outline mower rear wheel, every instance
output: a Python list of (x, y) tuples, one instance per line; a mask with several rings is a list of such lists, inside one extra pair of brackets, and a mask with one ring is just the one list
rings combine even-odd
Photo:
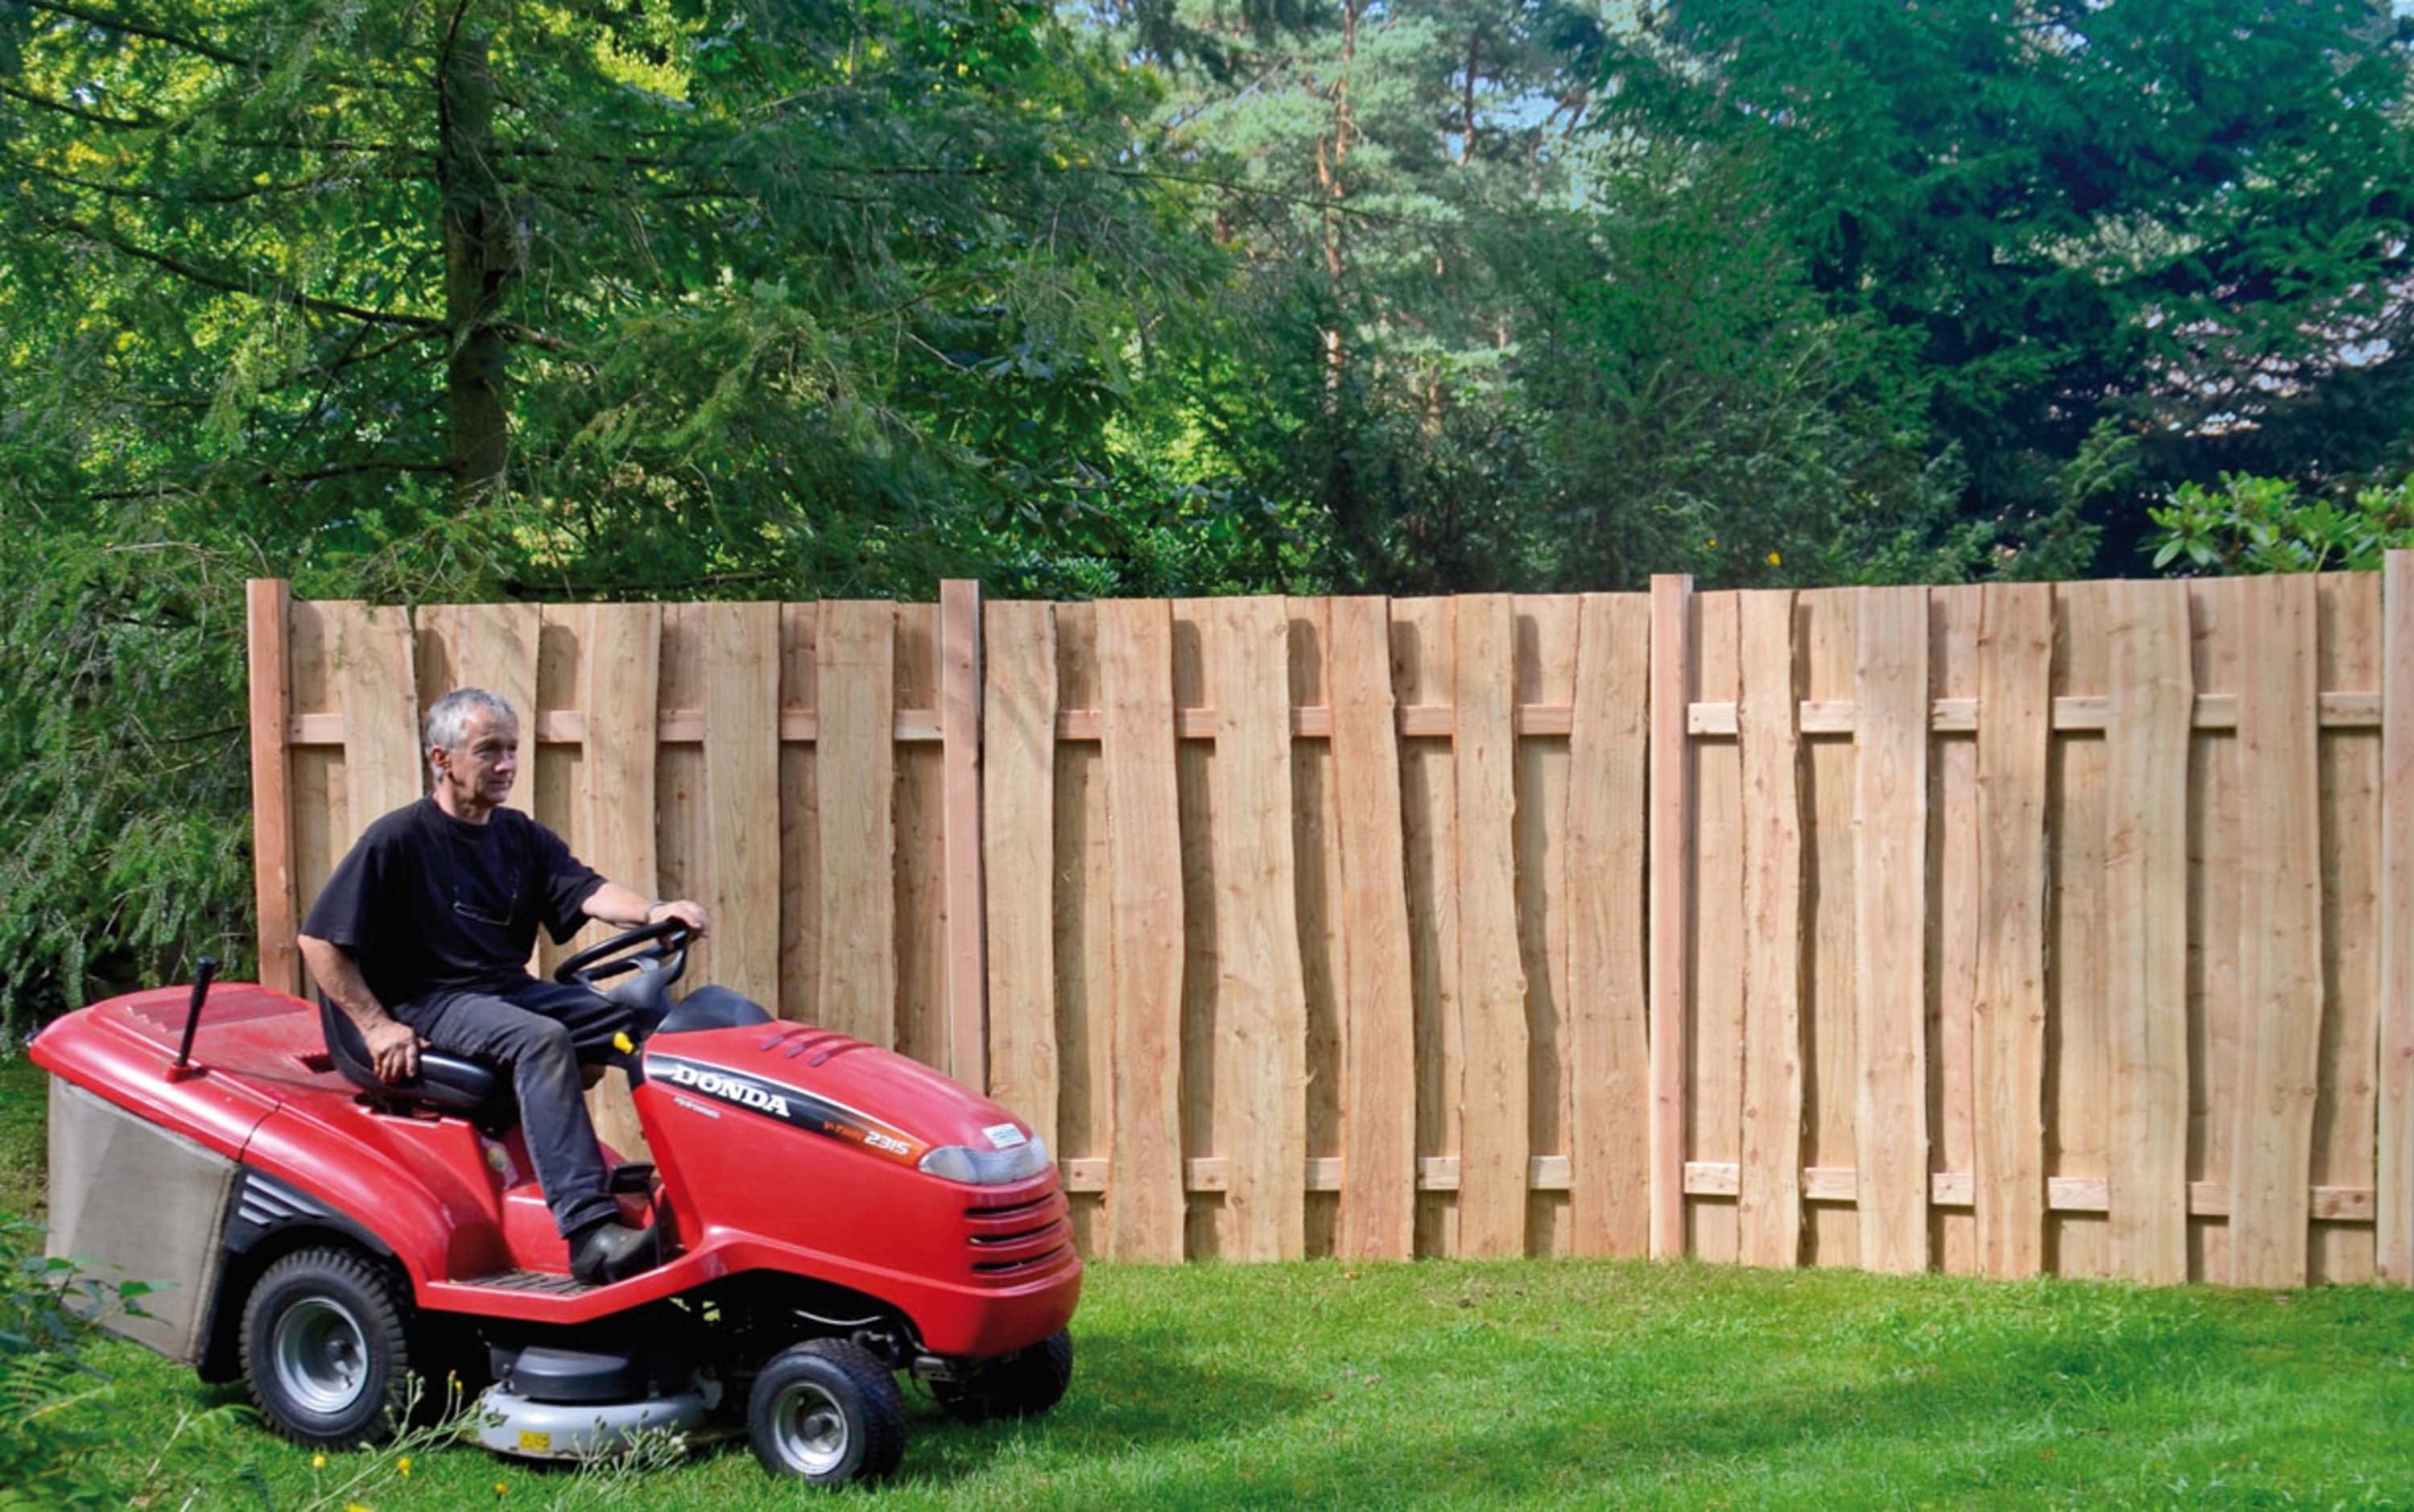
[(750, 1440), (758, 1460), (774, 1475), (797, 1477), (820, 1488), (886, 1478), (902, 1461), (906, 1431), (904, 1405), (891, 1369), (875, 1355), (850, 1340), (816, 1340), (795, 1345), (774, 1356), (755, 1379), (748, 1405)]
[(1056, 1406), (1069, 1385), (1073, 1369), (1073, 1345), (1068, 1331), (1061, 1330), (1043, 1340), (996, 1361), (966, 1379), (931, 1382), (933, 1396), (951, 1415), (965, 1423), (1037, 1416)]
[(255, 1284), (246, 1304), (241, 1333), (241, 1366), (251, 1396), (270, 1427), (291, 1441), (307, 1446), (345, 1448), (380, 1440), (399, 1424), (408, 1402), (410, 1361), (407, 1295), (382, 1269), (354, 1250), (330, 1247), (301, 1250), (272, 1264)]

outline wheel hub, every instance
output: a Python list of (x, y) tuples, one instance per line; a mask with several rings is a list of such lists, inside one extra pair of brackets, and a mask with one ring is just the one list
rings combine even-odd
[(283, 1393), (305, 1410), (319, 1415), (336, 1416), (358, 1400), (368, 1381), (368, 1347), (365, 1330), (350, 1310), (329, 1297), (308, 1297), (289, 1308), (276, 1323), (272, 1349), (273, 1368)]
[(843, 1412), (828, 1392), (808, 1382), (790, 1385), (780, 1397), (776, 1408), (774, 1435), (781, 1454), (800, 1475), (814, 1476), (827, 1474), (843, 1461), (848, 1448), (848, 1429)]

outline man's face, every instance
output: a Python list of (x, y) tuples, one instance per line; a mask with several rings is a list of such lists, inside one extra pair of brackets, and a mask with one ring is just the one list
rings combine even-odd
[(515, 719), (479, 710), (471, 712), (459, 746), (450, 749), (440, 747), (431, 750), (431, 759), (440, 767), (440, 780), (463, 805), (491, 809), (507, 800), (516, 776), (520, 735)]

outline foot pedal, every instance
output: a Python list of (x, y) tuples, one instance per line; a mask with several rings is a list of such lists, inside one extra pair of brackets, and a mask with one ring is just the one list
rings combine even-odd
[(613, 1168), (608, 1180), (607, 1191), (615, 1195), (628, 1193), (643, 1194), (650, 1192), (655, 1170), (654, 1164), (644, 1162), (627, 1162)]

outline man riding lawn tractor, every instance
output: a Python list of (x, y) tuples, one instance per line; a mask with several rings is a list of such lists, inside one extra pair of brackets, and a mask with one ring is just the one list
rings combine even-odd
[(623, 926), (678, 921), (701, 936), (708, 925), (705, 910), (692, 900), (651, 901), (585, 866), (555, 833), (521, 812), (504, 808), (519, 769), (520, 724), (507, 701), (481, 688), (461, 688), (444, 696), (426, 713), (424, 742), (432, 777), (429, 795), (377, 819), (336, 867), (304, 922), (298, 946), (315, 981), (358, 1031), (379, 1077), (393, 1085), (415, 1078), (422, 1046), (489, 1063), (508, 1074), (535, 1174), (580, 1281), (593, 1285), (643, 1272), (660, 1259), (657, 1230), (623, 1224), (584, 1100), (580, 1058), (602, 1055), (629, 1025), (628, 1011), (589, 986), (538, 981), (526, 970), (540, 923), (562, 944), (590, 919)]

